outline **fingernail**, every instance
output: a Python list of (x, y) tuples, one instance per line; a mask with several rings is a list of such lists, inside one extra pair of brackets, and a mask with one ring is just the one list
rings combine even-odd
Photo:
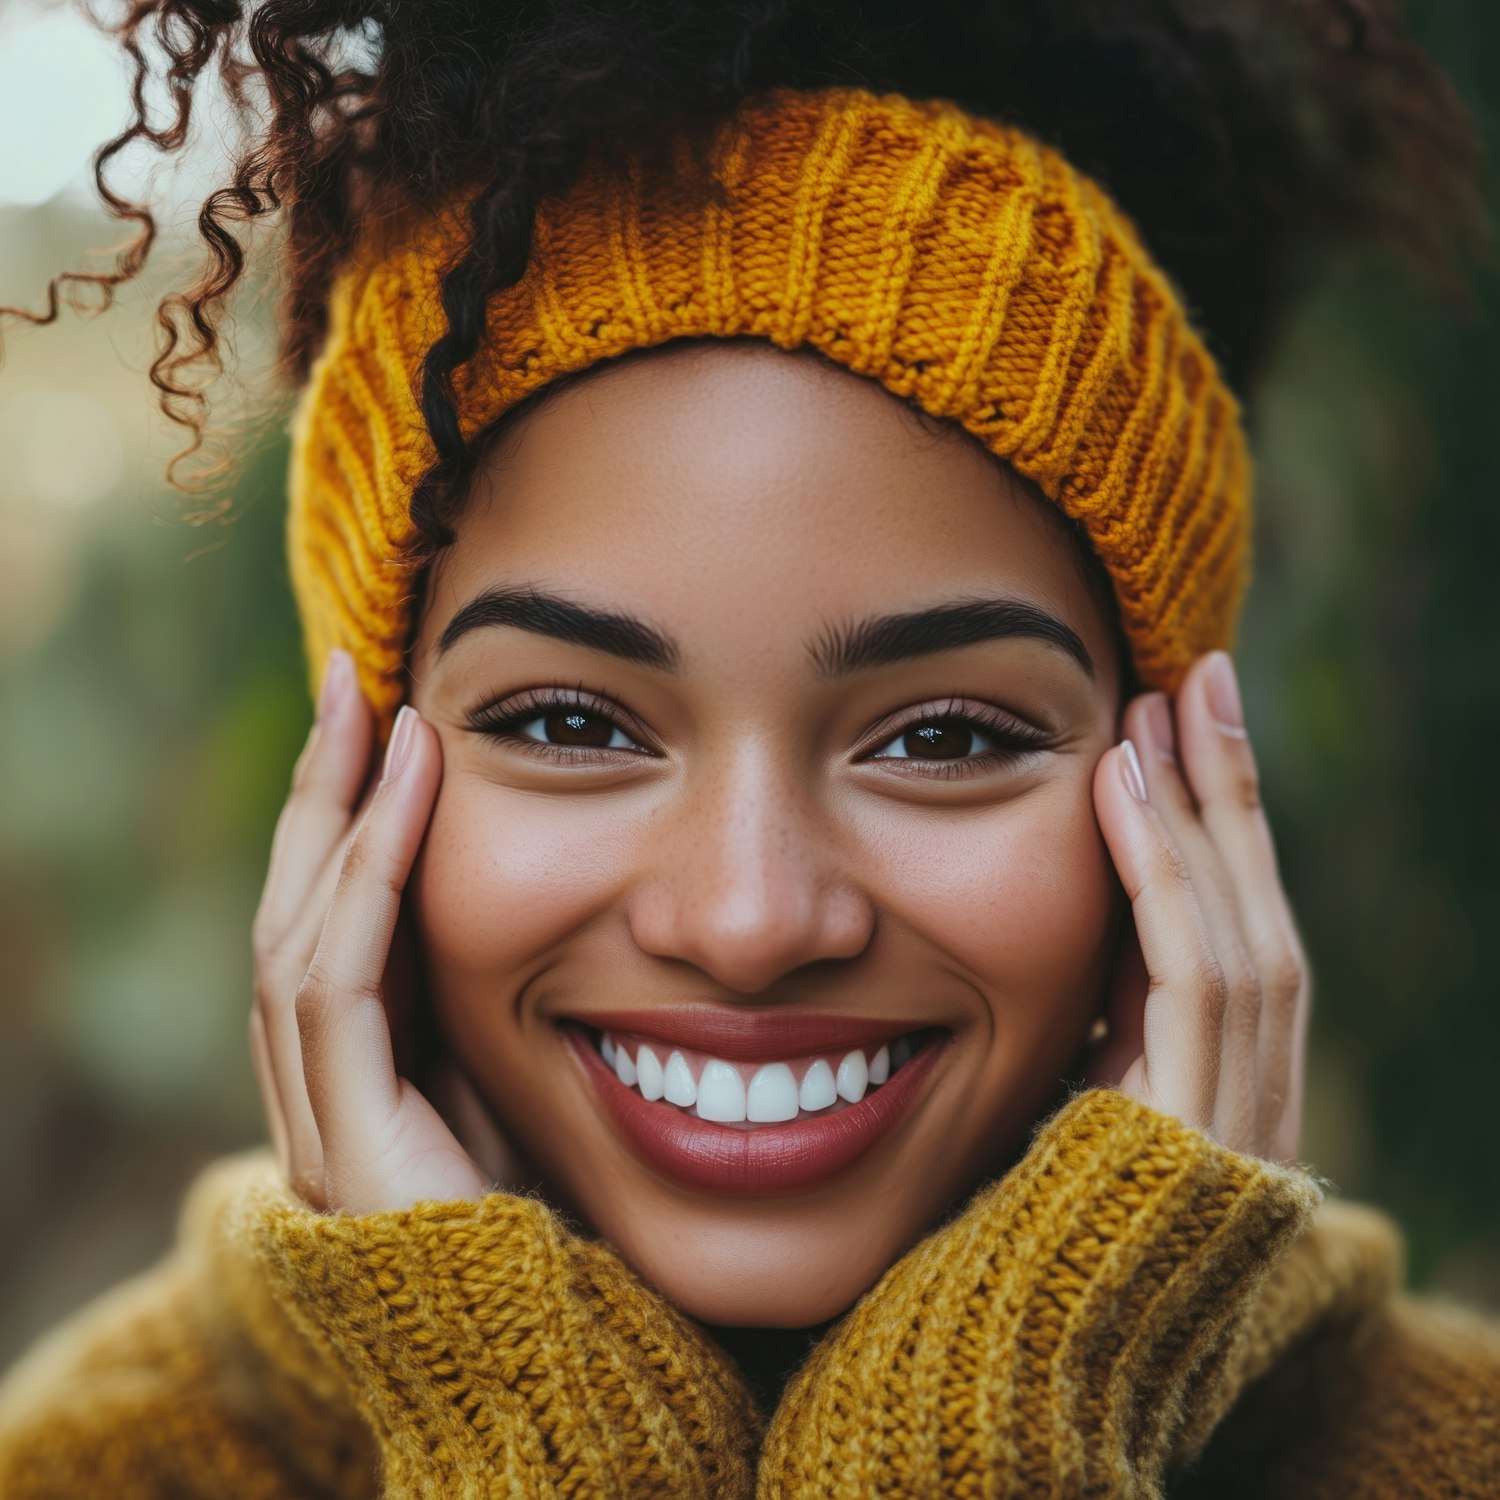
[(390, 780), (399, 774), (408, 760), (413, 739), (417, 714), (410, 705), (403, 705), (398, 713), (387, 750), (382, 773), (382, 781)]
[(1146, 703), (1146, 717), (1152, 743), (1160, 757), (1168, 761), (1175, 760), (1176, 743), (1172, 712), (1168, 698), (1163, 692), (1148, 696)]
[(1209, 709), (1218, 726), (1223, 732), (1239, 737), (1245, 737), (1243, 708), (1236, 673), (1228, 652), (1216, 651), (1211, 654), (1205, 674), (1205, 683)]
[(321, 682), (316, 712), (319, 720), (326, 719), (341, 702), (347, 684), (352, 680), (353, 666), (352, 657), (343, 649), (335, 648), (330, 651)]
[(1131, 740), (1126, 739), (1121, 742), (1122, 753), (1120, 762), (1124, 781), (1132, 796), (1143, 802), (1147, 801), (1146, 787), (1137, 752)]

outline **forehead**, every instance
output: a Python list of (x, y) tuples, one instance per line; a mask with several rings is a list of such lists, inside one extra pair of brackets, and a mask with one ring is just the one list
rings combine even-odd
[(970, 593), (1009, 594), (1056, 613), (1082, 635), (1098, 662), (1110, 654), (1107, 626), (1059, 517), (962, 430), (922, 418), (883, 387), (812, 355), (750, 340), (670, 345), (593, 370), (517, 420), (484, 460), (450, 548), (437, 561), (427, 590), (419, 650), (427, 650), (457, 608), (487, 586), (524, 581), (586, 592), (599, 604), (645, 612), (687, 643), (744, 628), (763, 641), (779, 627), (800, 640), (825, 620), (926, 605)]

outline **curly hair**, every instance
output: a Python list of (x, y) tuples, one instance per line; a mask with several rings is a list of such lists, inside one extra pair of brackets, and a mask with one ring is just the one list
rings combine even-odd
[[(133, 119), (94, 155), (95, 184), (109, 213), (137, 228), (107, 272), (63, 271), (49, 282), (44, 311), (0, 310), (45, 323), (88, 285), (103, 302), (143, 269), (157, 232), (149, 206), (121, 198), (107, 183), (112, 158), (140, 140), (169, 155), (185, 145), (201, 80), (216, 70), (246, 133), (226, 181), (203, 201), (197, 222), (207, 261), (193, 286), (165, 296), (157, 309), (159, 349), (149, 372), (165, 414), (190, 433), (168, 476), (203, 445), (208, 389), (221, 370), (226, 300), (246, 271), (248, 232), (261, 219), (281, 225), (280, 366), (289, 382), (303, 380), (324, 336), (329, 288), (358, 234), (371, 225), (435, 206), (460, 187), (474, 190), (468, 242), (445, 269), (441, 297), (447, 328), (424, 356), (419, 402), (438, 456), (410, 502), (417, 533), (431, 550), (445, 546), (484, 441), (464, 442), (455, 410), (453, 377), (483, 342), (488, 298), (524, 274), (538, 201), (567, 187), (591, 152), (658, 151), (674, 138), (699, 143), (747, 97), (767, 88), (852, 83), (915, 97), (941, 97), (1037, 134), (1102, 183), (1138, 225), (1234, 387), (1248, 397), (1286, 315), (1331, 252), (1360, 239), (1399, 246), (1449, 291), (1461, 291), (1458, 246), (1483, 244), (1475, 136), (1461, 103), (1387, 0), (923, 0), (511, 0), (131, 0), (113, 28), (134, 66)], [(152, 123), (147, 97), (162, 84), (171, 103), (164, 122)]]

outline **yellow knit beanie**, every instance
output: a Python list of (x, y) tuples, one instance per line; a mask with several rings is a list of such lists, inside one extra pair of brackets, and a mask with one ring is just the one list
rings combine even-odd
[[(487, 344), (456, 378), (460, 427), (469, 438), (544, 383), (626, 351), (684, 337), (758, 335), (786, 348), (809, 346), (937, 416), (957, 422), (1080, 523), (1111, 576), (1126, 638), (1144, 684), (1174, 690), (1192, 658), (1231, 643), (1249, 573), (1250, 463), (1238, 404), (1131, 223), (1098, 186), (1026, 132), (971, 116), (952, 104), (840, 87), (812, 91), (774, 90), (744, 105), (715, 138), (711, 158), (721, 200), (681, 190), (679, 176), (591, 167), (569, 191), (541, 204), (525, 277), (492, 298)], [(331, 295), (329, 332), (294, 417), (287, 551), (315, 688), (332, 646), (351, 651), (384, 736), (405, 693), (404, 656), (414, 626), (409, 497), (435, 456), (415, 395), (420, 359), (444, 328), (437, 288), (462, 234), (461, 205), (353, 256)]]

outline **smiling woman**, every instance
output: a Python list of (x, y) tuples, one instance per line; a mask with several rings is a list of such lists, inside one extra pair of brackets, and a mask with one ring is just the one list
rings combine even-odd
[[(1119, 894), (1091, 804), (1094, 767), (1115, 739), (1121, 673), (1108, 618), (1086, 585), (1070, 537), (1009, 472), (959, 429), (934, 442), (900, 400), (826, 362), (747, 342), (672, 344), (579, 381), (514, 427), (484, 465), (452, 546), (435, 563), (412, 655), (412, 702), (442, 742), (443, 785), (410, 885), (438, 1025), (530, 1164), (523, 1180), (547, 1180), (680, 1307), (715, 1324), (809, 1326), (842, 1311), (964, 1188), (998, 1167), (1056, 1092), (1101, 1001)], [(813, 1107), (752, 1123), (748, 1106), (779, 1082)], [(867, 1093), (870, 1061), (915, 1032), (912, 1060)], [(619, 1080), (575, 1044), (593, 1034), (613, 1044)]]
[[(318, 702), (257, 909), (251, 1044), (272, 1148), (218, 1165), (192, 1191), (175, 1257), (58, 1333), (14, 1371), (0, 1399), (0, 1476), (6, 1497), (220, 1495), (1051, 1496), (1492, 1494), (1500, 1480), (1500, 1333), (1400, 1292), (1400, 1235), (1380, 1213), (1336, 1201), (1299, 1159), (1309, 971), (1280, 879), (1229, 649), (1249, 573), (1251, 470), (1235, 374), (1249, 378), (1273, 306), (1238, 219), (1206, 262), (1203, 224), (1173, 218), (1171, 130), (1124, 159), (1155, 174), (1153, 237), (1198, 292), (1189, 299), (1106, 188), (1008, 108), (1069, 129), (1008, 67), (1025, 7), (934, 6), (935, 22), (891, 22), (878, 7), (666, 8), (625, 18), (561, 5), (525, 26), (488, 8), (373, 8), (376, 72), (339, 71), (334, 27), (256, 11), (249, 42), (285, 111), (240, 176), (270, 169), (269, 199), (294, 205), (287, 352), (304, 377), (295, 425), (287, 551)], [(1133, 37), (1139, 77), (1239, 87), (1242, 36), (1122, 4), (1057, 32), (1030, 16), (1037, 67)], [(239, 16), (142, 2), (189, 77), (234, 41)], [(1319, 150), (1251, 110), (1283, 176), (1260, 202), (1262, 234)], [(1382, 18), (1434, 118), (1456, 128), (1411, 43)], [(199, 288), (191, 325), (212, 351), (214, 290)], [(1219, 309), (1220, 360), (1188, 307)], [(171, 402), (183, 367), (169, 347), (156, 373)], [(970, 26), (985, 32), (985, 89), (970, 68)], [(1099, 61), (1075, 117), (1099, 118)]]

